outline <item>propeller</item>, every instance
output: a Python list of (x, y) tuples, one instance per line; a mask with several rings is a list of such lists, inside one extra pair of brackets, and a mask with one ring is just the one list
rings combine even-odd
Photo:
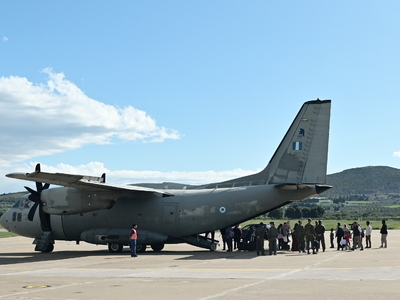
[[(33, 221), (34, 215), (38, 206), (39, 206), (39, 214), (41, 226), (44, 232), (45, 231), (51, 231), (50, 220), (50, 215), (44, 212), (43, 209), (43, 204), (41, 201), (41, 192), (49, 188), (50, 184), (47, 183), (43, 185), (41, 182), (35, 182), (36, 184), (36, 191), (26, 186), (25, 185), (25, 189), (31, 194), (27, 197), (30, 201), (34, 202), (34, 204), (31, 208), (28, 214), (28, 219), (29, 221)], [(40, 172), (40, 164), (37, 164), (35, 168), (35, 172), (38, 173)]]

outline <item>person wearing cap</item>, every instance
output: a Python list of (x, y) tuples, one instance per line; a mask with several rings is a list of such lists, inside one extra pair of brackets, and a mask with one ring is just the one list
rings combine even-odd
[(274, 222), (270, 222), (270, 227), (268, 232), (269, 246), (269, 255), (273, 255), (272, 254), (276, 255), (277, 249), (277, 243), (278, 231), (276, 227), (275, 226)]
[(264, 245), (265, 227), (262, 221), (259, 225), (259, 227), (257, 227), (255, 231), (256, 241), (256, 246), (257, 256), (261, 254), (261, 255), (265, 255), (264, 249)]
[(315, 229), (311, 222), (313, 222), (312, 221), (309, 217), (308, 222), (305, 226), (305, 231), (306, 243), (307, 253), (310, 254), (310, 245), (314, 254), (318, 254), (317, 253), (315, 250), (314, 242), (315, 234)]

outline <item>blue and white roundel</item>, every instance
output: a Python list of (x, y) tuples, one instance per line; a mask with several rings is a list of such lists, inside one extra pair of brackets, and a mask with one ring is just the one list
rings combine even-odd
[(219, 212), (222, 214), (226, 213), (227, 210), (226, 207), (222, 206), (219, 208)]

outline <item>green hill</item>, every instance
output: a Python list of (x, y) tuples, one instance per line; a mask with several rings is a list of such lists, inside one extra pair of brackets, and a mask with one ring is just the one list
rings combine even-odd
[(349, 169), (333, 174), (327, 176), (327, 184), (334, 187), (323, 195), (325, 196), (354, 195), (354, 194), (369, 195), (400, 194), (400, 169), (384, 166), (367, 166), (369, 167), (364, 167)]

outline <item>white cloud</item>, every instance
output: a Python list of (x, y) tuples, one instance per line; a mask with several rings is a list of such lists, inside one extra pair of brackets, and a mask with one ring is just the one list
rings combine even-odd
[(2, 37), (3, 42), (7, 42), (9, 39), (8, 38), (4, 36), (3, 39)]
[[(37, 162), (23, 163), (39, 156), (49, 155), (79, 148), (89, 144), (105, 144), (118, 139), (125, 141), (140, 140), (147, 142), (161, 142), (167, 139), (179, 139), (180, 135), (177, 131), (157, 125), (155, 120), (142, 111), (130, 106), (122, 109), (114, 106), (105, 104), (90, 98), (74, 84), (66, 79), (63, 73), (53, 73), (51, 69), (46, 69), (49, 79), (46, 84), (34, 84), (26, 78), (16, 76), (0, 77), (0, 122), (0, 193), (23, 191), (25, 185), (35, 188), (35, 183), (6, 178), (4, 174), (14, 172), (30, 173), (34, 171)], [(51, 173), (55, 172), (99, 176), (103, 173), (107, 173), (107, 182), (111, 184), (122, 184), (152, 182), (176, 182), (190, 184), (202, 184), (222, 181), (250, 174), (252, 171), (237, 170), (218, 172), (211, 171), (203, 172), (170, 172), (146, 171), (109, 170), (100, 162), (92, 162), (85, 165), (74, 166), (65, 164), (59, 164), (55, 166), (41, 165), (42, 171)]]
[(400, 151), (396, 152), (394, 152), (393, 155), (395, 157), (400, 157)]
[(109, 143), (112, 138), (118, 138), (126, 141), (139, 140), (154, 142), (161, 142), (167, 139), (179, 139), (180, 135), (177, 131), (157, 126), (156, 121), (145, 113), (131, 106), (120, 108), (102, 103), (90, 98), (72, 82), (66, 80), (63, 73), (54, 73), (50, 68), (43, 71), (50, 77), (46, 84), (34, 84), (26, 78), (14, 76), (0, 78), (0, 101), (1, 105), (0, 116), (1, 121), (0, 140), (0, 167), (8, 167), (13, 163), (19, 162), (40, 156), (63, 152), (82, 147), (88, 144), (102, 144)]

